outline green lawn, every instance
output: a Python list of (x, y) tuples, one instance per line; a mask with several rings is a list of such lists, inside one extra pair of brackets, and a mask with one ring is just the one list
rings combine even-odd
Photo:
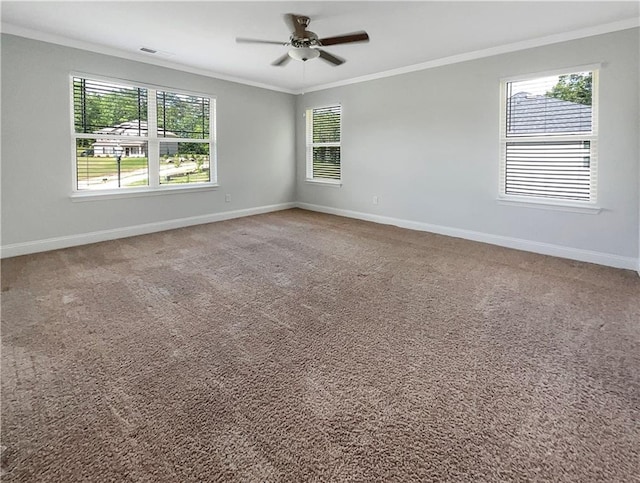
[[(78, 155), (77, 162), (78, 174), (88, 178), (115, 175), (118, 173), (116, 157), (102, 157), (82, 156)], [(122, 157), (120, 167), (121, 173), (126, 173), (137, 170), (147, 168), (148, 161), (146, 157)]]
[(166, 180), (166, 178), (162, 178), (160, 182), (162, 185), (171, 184), (180, 184), (200, 182), (209, 182), (209, 171), (203, 171), (195, 173), (189, 174), (182, 176), (171, 176), (169, 181)]
[[(195, 173), (182, 176), (176, 176), (170, 177), (169, 181), (166, 180), (166, 178), (161, 179), (160, 185), (167, 185), (182, 184), (204, 182), (209, 182), (209, 175), (208, 171), (202, 171), (204, 172)], [(148, 184), (146, 180), (141, 180), (136, 182), (125, 185), (128, 186), (133, 187), (136, 186), (145, 186)]]
[[(116, 177), (118, 173), (118, 165), (115, 157), (98, 157), (82, 155), (83, 151), (78, 148), (77, 157), (77, 171), (78, 181), (83, 180), (87, 181), (92, 179), (101, 178)], [(171, 176), (168, 181), (164, 176), (160, 181), (161, 184), (166, 185), (193, 183), (209, 181), (209, 172), (207, 168), (202, 171), (185, 175), (179, 175)], [(148, 170), (148, 157), (122, 157), (120, 164), (120, 172), (122, 176), (140, 170)], [(148, 184), (147, 180), (140, 180), (126, 184), (126, 186), (145, 186)]]

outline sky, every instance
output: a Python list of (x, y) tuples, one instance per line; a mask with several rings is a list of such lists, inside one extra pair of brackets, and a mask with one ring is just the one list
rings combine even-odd
[(512, 92), (516, 93), (521, 92), (527, 92), (534, 95), (543, 95), (553, 87), (558, 81), (559, 75), (537, 78), (532, 80), (520, 81), (516, 81), (512, 83)]

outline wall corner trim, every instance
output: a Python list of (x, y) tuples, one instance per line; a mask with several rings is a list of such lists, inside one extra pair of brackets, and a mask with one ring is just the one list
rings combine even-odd
[(297, 207), (294, 202), (283, 203), (238, 210), (215, 213), (131, 226), (72, 235), (5, 245), (0, 247), (0, 258), (5, 258), (65, 248), (116, 239), (147, 234), (151, 233), (226, 220), (260, 214), (288, 209)]
[(599, 252), (504, 236), (481, 232), (396, 218), (306, 203), (298, 202), (296, 206), (302, 209), (369, 221), (382, 224), (393, 225), (398, 227), (450, 236), (530, 252), (624, 269), (637, 270), (640, 276), (640, 259)]

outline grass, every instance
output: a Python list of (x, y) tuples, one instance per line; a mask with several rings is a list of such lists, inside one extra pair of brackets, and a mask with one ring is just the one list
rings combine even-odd
[(209, 171), (203, 171), (196, 173), (192, 173), (182, 176), (172, 176), (168, 182), (166, 179), (161, 179), (161, 185), (172, 184), (182, 184), (198, 182), (209, 182)]
[[(112, 157), (103, 157), (77, 156), (77, 163), (78, 173), (85, 175), (90, 178), (96, 177), (116, 175), (118, 171), (116, 158)], [(147, 168), (148, 162), (147, 157), (123, 157), (121, 160), (120, 169), (121, 173), (126, 173)]]
[[(161, 179), (161, 185), (167, 185), (182, 184), (204, 182), (209, 182), (209, 173), (206, 171), (197, 173), (189, 174), (182, 176), (172, 176), (168, 182), (165, 178)], [(148, 184), (146, 180), (141, 180), (125, 185), (129, 187), (142, 186), (147, 186)]]
[[(83, 149), (77, 149), (77, 167), (78, 179), (88, 180), (94, 178), (105, 178), (118, 176), (118, 164), (115, 157), (98, 157), (82, 155)], [(188, 183), (209, 182), (209, 172), (206, 168), (201, 171), (184, 175), (172, 175), (168, 181), (164, 176), (160, 181), (162, 185), (184, 184)], [(148, 157), (122, 157), (120, 164), (120, 174), (125, 175), (140, 170), (148, 170)], [(131, 187), (138, 186), (148, 186), (148, 180), (145, 179), (125, 184)]]

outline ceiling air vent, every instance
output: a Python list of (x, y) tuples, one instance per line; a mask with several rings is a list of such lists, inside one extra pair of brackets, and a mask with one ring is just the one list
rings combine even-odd
[(139, 50), (145, 53), (156, 56), (157, 57), (170, 58), (174, 56), (175, 54), (168, 52), (154, 49), (146, 47), (141, 47)]

